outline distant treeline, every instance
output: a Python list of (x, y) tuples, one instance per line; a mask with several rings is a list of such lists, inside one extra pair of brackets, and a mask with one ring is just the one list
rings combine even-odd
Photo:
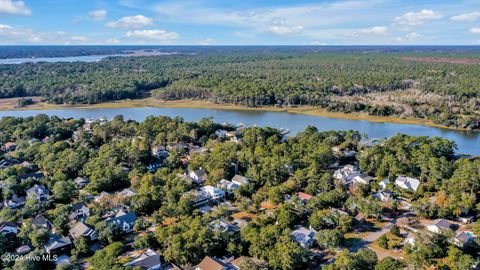
[[(152, 90), (153, 96), (162, 99), (201, 99), (219, 103), (229, 103), (250, 106), (264, 106), (277, 105), (286, 106), (309, 105), (324, 107), (331, 111), (352, 112), (367, 112), (373, 115), (427, 118), (444, 125), (470, 129), (480, 129), (478, 113), (480, 105), (480, 65), (469, 65), (404, 61), (400, 58), (407, 55), (425, 56), (440, 55), (447, 57), (480, 57), (475, 51), (468, 47), (461, 53), (455, 51), (464, 47), (442, 51), (435, 47), (420, 53), (398, 47), (385, 48), (377, 47), (331, 47), (324, 49), (316, 47), (215, 47), (170, 47), (170, 50), (192, 51), (197, 53), (149, 57), (112, 57), (97, 63), (29, 63), (17, 65), (0, 65), (0, 97), (17, 97), (40, 95), (53, 103), (92, 103), (129, 98), (137, 98)], [(427, 101), (406, 100), (401, 98), (401, 92), (409, 89), (419, 89), (422, 93), (435, 95), (435, 99), (426, 98)], [(389, 99), (385, 102), (359, 102), (357, 98), (379, 93)], [(392, 92), (400, 94), (392, 103)]]

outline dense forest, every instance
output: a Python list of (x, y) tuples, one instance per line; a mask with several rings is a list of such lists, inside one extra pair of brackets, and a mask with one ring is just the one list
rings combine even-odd
[[(465, 129), (480, 129), (480, 76), (480, 65), (422, 61), (420, 57), (440, 56), (444, 58), (479, 58), (477, 51), (457, 52), (453, 51), (416, 51), (360, 49), (338, 49), (323, 50), (307, 47), (303, 49), (286, 47), (270, 48), (257, 47), (246, 49), (220, 47), (215, 49), (200, 49), (195, 53), (160, 56), (138, 57), (111, 57), (97, 63), (28, 63), (16, 65), (0, 65), (0, 97), (18, 97), (38, 95), (53, 103), (96, 103), (112, 100), (143, 97), (151, 92), (155, 98), (168, 100), (185, 99), (200, 99), (218, 103), (229, 103), (250, 106), (292, 106), (309, 105), (322, 107), (330, 111), (367, 113), (371, 115), (422, 118), (431, 120), (438, 124)], [(191, 52), (195, 48), (188, 47), (179, 52)], [(415, 56), (416, 61), (409, 61), (405, 56)]]
[[(416, 193), (393, 189), (395, 197), (407, 199), (413, 206), (413, 215), (430, 218), (458, 218), (462, 209), (471, 213), (479, 212), (479, 160), (453, 159), (455, 143), (438, 137), (413, 137), (399, 134), (375, 146), (363, 146), (360, 133), (353, 131), (332, 131), (320, 132), (312, 126), (292, 137), (283, 138), (278, 130), (270, 128), (224, 126), (205, 119), (198, 122), (185, 122), (182, 118), (150, 117), (143, 122), (127, 121), (118, 116), (109, 121), (99, 120), (86, 125), (86, 121), (38, 115), (26, 118), (4, 118), (0, 120), (0, 143), (16, 142), (16, 149), (5, 154), (5, 159), (34, 163), (45, 174), (41, 179), (21, 178), (29, 170), (20, 163), (0, 170), (2, 188), (1, 199), (23, 194), (34, 184), (41, 184), (50, 191), (49, 200), (39, 203), (29, 198), (23, 208), (11, 209), (7, 207), (0, 210), (0, 221), (23, 223), (18, 235), (7, 237), (0, 233), (0, 253), (10, 254), (17, 246), (27, 244), (32, 247), (31, 255), (41, 255), (47, 238), (47, 229), (32, 229), (32, 219), (40, 213), (51, 221), (56, 234), (65, 235), (69, 230), (69, 213), (72, 205), (86, 200), (91, 214), (84, 222), (98, 232), (98, 247), (95, 252), (88, 248), (92, 242), (89, 238), (75, 238), (70, 262), (56, 269), (79, 269), (87, 261), (93, 269), (127, 269), (117, 257), (130, 249), (150, 248), (158, 251), (165, 263), (173, 263), (190, 270), (207, 255), (219, 257), (226, 254), (250, 258), (241, 269), (318, 269), (318, 259), (326, 254), (336, 254), (336, 261), (321, 269), (331, 269), (422, 269), (434, 265), (441, 269), (467, 269), (476, 263), (479, 242), (477, 237), (469, 250), (460, 250), (448, 241), (448, 235), (425, 235), (418, 239), (414, 247), (404, 246), (403, 261), (388, 257), (379, 261), (375, 252), (368, 248), (350, 252), (347, 237), (364, 226), (361, 216), (375, 221), (398, 211), (396, 203), (384, 203), (372, 196), (380, 179), (406, 175), (419, 178), (422, 186)], [(215, 186), (223, 179), (230, 179), (236, 174), (246, 175), (252, 181), (227, 196), (228, 204), (217, 204), (214, 210), (203, 214), (194, 206), (191, 192), (199, 188), (198, 184), (183, 180), (182, 173), (201, 168), (208, 172), (206, 184)], [(333, 178), (331, 165), (339, 162), (343, 164), (354, 163), (375, 178), (373, 184), (349, 189)], [(126, 207), (139, 216), (133, 231), (134, 237), (128, 237), (120, 230), (105, 223), (104, 216), (120, 206)], [(314, 249), (306, 248), (293, 240), (291, 234), (299, 225), (316, 229)], [(249, 221), (236, 233), (212, 229), (211, 223), (220, 220), (231, 221), (240, 214)], [(4, 269), (54, 269), (48, 262), (21, 260), (3, 262)], [(92, 195), (120, 190), (127, 187), (137, 192), (129, 198), (115, 197), (104, 200), (92, 200)], [(147, 165), (158, 162), (151, 149), (171, 149), (161, 168), (152, 171)], [(359, 152), (356, 157), (338, 157), (331, 151), (334, 146)], [(79, 190), (73, 181), (78, 175), (91, 180), (85, 189)], [(237, 132), (238, 140), (234, 141), (217, 134), (219, 129)], [(191, 148), (200, 147), (204, 150), (196, 153), (170, 147), (181, 144)], [(307, 192), (312, 198), (302, 202), (296, 195), (300, 191)], [(333, 209), (344, 209), (346, 214), (339, 216)], [(393, 227), (390, 234), (401, 235), (397, 228)], [(263, 206), (268, 201), (272, 207)]]

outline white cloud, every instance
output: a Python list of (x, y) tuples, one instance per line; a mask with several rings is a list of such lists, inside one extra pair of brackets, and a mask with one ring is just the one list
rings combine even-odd
[(88, 40), (88, 38), (83, 36), (72, 36), (71, 39), (72, 41), (79, 42), (87, 42)]
[(480, 34), (480, 27), (476, 27), (478, 28), (471, 28), (469, 31), (472, 33), (476, 34)]
[(272, 33), (278, 35), (283, 35), (294, 34), (302, 32), (304, 28), (300, 25), (287, 25), (283, 22), (279, 22), (279, 23), (269, 26), (266, 30), (267, 32)]
[(419, 34), (414, 32), (411, 32), (403, 37), (399, 37), (395, 38), (395, 41), (401, 43), (405, 43), (412, 42), (422, 37), (423, 36)]
[(306, 45), (321, 46), (327, 46), (328, 44), (329, 43), (318, 41), (313, 41), (306, 44)]
[(56, 34), (60, 36), (64, 36), (67, 35), (67, 32), (63, 31), (57, 31)]
[(422, 23), (426, 22), (424, 21), (441, 19), (443, 16), (436, 12), (432, 10), (424, 9), (419, 12), (411, 12), (404, 14), (401, 16), (395, 18), (395, 21), (400, 24), (412, 26), (424, 24)]
[(11, 29), (12, 27), (8, 25), (2, 24), (0, 24), (0, 31), (8, 29)]
[(360, 34), (375, 35), (383, 35), (387, 34), (388, 30), (388, 27), (384, 26), (376, 26), (374, 27), (368, 28), (364, 28), (357, 31), (353, 32), (354, 35)]
[(136, 38), (144, 40), (155, 41), (157, 41), (161, 42), (173, 40), (178, 38), (179, 37), (178, 33), (174, 32), (168, 32), (164, 30), (157, 29), (153, 29), (151, 30), (140, 30), (128, 31), (125, 35), (126, 37), (131, 38)]
[(152, 25), (153, 21), (151, 18), (146, 17), (142, 15), (138, 15), (134, 16), (124, 17), (116, 21), (113, 21), (106, 24), (107, 27), (116, 28), (139, 28), (145, 26)]
[(102, 9), (103, 10), (94, 10), (90, 12), (89, 11), (89, 15), (90, 19), (97, 21), (100, 21), (105, 19), (107, 15), (107, 11)]
[(479, 17), (480, 19), (480, 12), (471, 12), (473, 13), (468, 13), (455, 16), (451, 17), (451, 20), (458, 21), (476, 21)]
[(14, 14), (17, 15), (29, 15), (31, 14), (31, 10), (25, 5), (24, 1), (6, 0), (0, 0), (0, 13)]

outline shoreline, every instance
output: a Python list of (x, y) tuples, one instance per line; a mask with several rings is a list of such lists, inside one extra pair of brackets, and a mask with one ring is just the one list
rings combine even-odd
[(103, 109), (126, 108), (145, 108), (149, 107), (156, 108), (184, 108), (207, 109), (230, 110), (256, 111), (277, 112), (284, 112), (309, 115), (320, 117), (334, 118), (352, 120), (360, 120), (379, 123), (385, 122), (388, 123), (401, 124), (420, 125), (459, 131), (470, 131), (465, 129), (460, 129), (436, 124), (428, 120), (421, 119), (392, 117), (372, 116), (362, 113), (353, 113), (329, 112), (324, 109), (307, 105), (296, 107), (275, 107), (271, 106), (261, 107), (249, 107), (240, 105), (228, 104), (216, 104), (208, 101), (196, 100), (182, 100), (164, 101), (149, 97), (150, 98), (127, 100), (114, 101), (95, 104), (71, 104), (67, 105), (51, 104), (43, 102), (39, 102), (25, 107), (16, 107), (12, 104), (16, 103), (17, 98), (9, 99), (3, 99), (5, 102), (0, 99), (0, 111), (5, 111), (10, 110), (14, 111), (41, 110), (76, 109)]

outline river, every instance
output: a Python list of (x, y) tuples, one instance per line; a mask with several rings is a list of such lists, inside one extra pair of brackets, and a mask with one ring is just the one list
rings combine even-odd
[(0, 59), (0, 64), (20, 64), (30, 62), (32, 63), (45, 62), (97, 62), (105, 58), (114, 55), (89, 55), (87, 56), (83, 56), (61, 57), (55, 57), (33, 58), (16, 58)]
[(289, 129), (293, 135), (303, 130), (306, 126), (311, 125), (315, 126), (320, 130), (357, 130), (363, 134), (367, 134), (369, 138), (382, 138), (391, 136), (398, 133), (402, 133), (415, 136), (438, 136), (452, 140), (456, 142), (458, 146), (458, 153), (474, 155), (480, 155), (480, 132), (466, 131), (461, 131), (418, 125), (370, 122), (363, 120), (354, 120), (331, 118), (284, 112), (252, 111), (238, 110), (199, 109), (187, 108), (106, 108), (96, 109), (92, 108), (84, 109), (70, 108), (68, 109), (42, 110), (8, 111), (0, 111), (0, 117), (9, 116), (25, 117), (26, 116), (34, 116), (38, 114), (54, 115), (65, 118), (95, 118), (106, 117), (109, 119), (116, 115), (123, 115), (125, 119), (129, 119), (140, 121), (151, 115), (158, 116), (181, 117), (188, 121), (196, 121), (202, 118), (209, 117), (213, 117), (214, 121), (220, 123), (227, 122), (235, 124), (242, 123), (249, 125), (268, 126), (279, 128)]

